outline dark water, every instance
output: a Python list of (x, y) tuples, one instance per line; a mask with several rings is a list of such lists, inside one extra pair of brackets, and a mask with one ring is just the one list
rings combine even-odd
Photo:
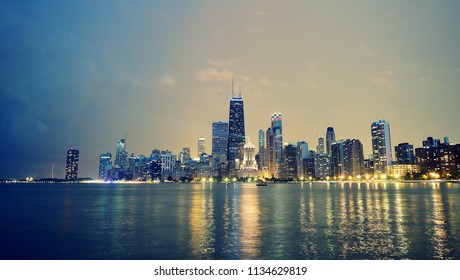
[(460, 259), (460, 184), (453, 183), (383, 184), (286, 184), (273, 184), (268, 187), (259, 187), (249, 184), (212, 184), (109, 185), (87, 184), (0, 184), (0, 259), (388, 259)]

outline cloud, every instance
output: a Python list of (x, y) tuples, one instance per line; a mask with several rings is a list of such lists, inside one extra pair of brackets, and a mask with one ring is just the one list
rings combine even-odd
[(220, 68), (225, 67), (232, 67), (237, 65), (238, 61), (235, 59), (229, 59), (223, 60), (215, 59), (212, 59), (208, 60), (208, 63), (213, 66), (216, 67)]
[(271, 82), (269, 78), (265, 76), (266, 77), (263, 77), (259, 79), (259, 83), (263, 85), (264, 86), (268, 86), (272, 83)]
[(157, 81), (161, 86), (168, 87), (174, 86), (176, 84), (176, 80), (169, 74), (164, 74), (166, 75), (161, 76)]
[(371, 79), (372, 82), (378, 85), (389, 88), (393, 88), (394, 86), (394, 84), (391, 79), (394, 73), (392, 71), (388, 70), (384, 72), (383, 72), (372, 78)]
[(227, 81), (231, 80), (234, 76), (232, 72), (227, 69), (217, 70), (219, 69), (213, 68), (207, 68), (205, 69), (200, 69), (197, 74), (196, 78), (201, 81)]
[(283, 82), (281, 83), (280, 84), (280, 85), (287, 88), (291, 88), (291, 85), (289, 83)]
[(246, 30), (254, 33), (258, 32), (261, 30), (258, 28), (256, 28), (248, 26), (248, 27), (245, 28)]

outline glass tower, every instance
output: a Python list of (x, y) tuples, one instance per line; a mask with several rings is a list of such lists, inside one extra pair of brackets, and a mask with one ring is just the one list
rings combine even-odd
[(127, 168), (128, 158), (128, 152), (126, 148), (126, 139), (123, 138), (118, 141), (117, 146), (115, 162), (114, 161), (115, 168), (119, 168), (123, 169)]
[(239, 97), (234, 97), (233, 90), (233, 80), (232, 83), (232, 98), (230, 102), (229, 118), (228, 137), (228, 148), (227, 152), (228, 170), (228, 177), (236, 177), (236, 170), (239, 166), (243, 158), (243, 147), (245, 143), (245, 133), (244, 114), (244, 110), (243, 101), (240, 91)]
[(220, 160), (220, 163), (225, 163), (226, 161), (227, 155), (228, 127), (228, 122), (224, 122), (218, 121), (220, 122), (213, 122), (212, 125), (212, 155), (214, 156), (218, 156)]
[(284, 162), (283, 152), (283, 148), (282, 125), (282, 117), (281, 113), (276, 114), (276, 113), (272, 115), (271, 122), (271, 126), (273, 135), (274, 157), (275, 167), (274, 169), (275, 177), (279, 178), (282, 175)]
[(108, 178), (108, 170), (112, 169), (112, 155), (109, 153), (105, 153), (100, 155), (99, 168), (99, 179), (102, 180), (107, 180)]
[(335, 133), (333, 127), (329, 127), (327, 128), (326, 137), (326, 151), (329, 156), (331, 155), (331, 145), (336, 141), (335, 138)]

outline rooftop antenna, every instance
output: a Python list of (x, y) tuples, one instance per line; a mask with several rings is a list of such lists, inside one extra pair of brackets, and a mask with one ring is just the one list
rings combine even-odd
[(234, 80), (232, 77), (232, 100), (234, 97)]
[(239, 80), (239, 98), (241, 99), (242, 98), (241, 95), (241, 83)]
[(54, 169), (55, 165), (56, 164), (52, 163), (51, 171), (51, 175), (53, 175), (50, 177), (54, 179)]

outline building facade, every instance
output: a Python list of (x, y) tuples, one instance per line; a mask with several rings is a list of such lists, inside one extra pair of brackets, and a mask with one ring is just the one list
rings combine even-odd
[(380, 120), (371, 124), (371, 128), (372, 146), (374, 162), (374, 173), (377, 175), (384, 174), (388, 174), (388, 168), (392, 163), (392, 155), (390, 131), (390, 127), (389, 123), (384, 120)]
[(79, 150), (77, 150), (72, 148), (67, 151), (66, 167), (65, 174), (65, 179), (68, 180), (77, 180), (78, 176), (79, 155)]
[(236, 177), (236, 170), (238, 169), (243, 157), (243, 147), (245, 143), (245, 130), (244, 109), (244, 105), (242, 97), (240, 91), (239, 97), (234, 97), (233, 86), (233, 81), (232, 84), (232, 98), (230, 102), (229, 117), (228, 147), (227, 150), (228, 174), (229, 177)]

